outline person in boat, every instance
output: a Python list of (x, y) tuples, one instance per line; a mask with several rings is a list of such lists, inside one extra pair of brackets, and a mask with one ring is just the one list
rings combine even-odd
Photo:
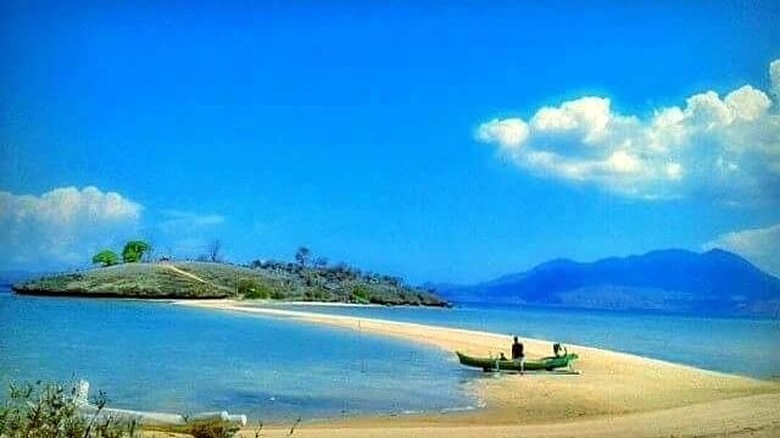
[(500, 355), (499, 360), (506, 361), (507, 359), (503, 352), (501, 352)]
[(514, 336), (514, 341), (511, 348), (512, 356), (512, 360), (516, 363), (520, 363), (520, 374), (524, 373), (525, 358), (524, 349), (524, 345), (519, 341), (517, 336)]
[(555, 357), (559, 357), (566, 356), (567, 354), (567, 350), (564, 346), (563, 348), (560, 343), (554, 343), (553, 346), (553, 352)]

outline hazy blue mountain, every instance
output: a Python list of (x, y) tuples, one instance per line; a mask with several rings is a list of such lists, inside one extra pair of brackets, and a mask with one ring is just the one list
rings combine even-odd
[(0, 272), (0, 286), (7, 286), (9, 287), (14, 284), (26, 281), (40, 276), (43, 274), (40, 272), (34, 272), (22, 270), (4, 270)]
[(780, 316), (780, 279), (763, 272), (746, 260), (732, 253), (716, 249), (701, 254), (683, 250), (672, 249), (651, 252), (643, 255), (620, 258), (609, 258), (590, 263), (580, 263), (562, 259), (546, 262), (526, 272), (507, 275), (487, 282), (471, 286), (440, 288), (438, 292), (446, 299), (457, 302), (475, 302), (543, 305), (605, 309), (650, 310), (680, 313)]

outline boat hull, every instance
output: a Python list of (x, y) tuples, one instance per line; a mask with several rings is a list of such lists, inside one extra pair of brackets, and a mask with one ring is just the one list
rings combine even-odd
[[(501, 360), (493, 358), (477, 357), (470, 356), (456, 351), (460, 363), (466, 366), (480, 368), (486, 371), (498, 371), (502, 370), (511, 371), (521, 371), (521, 363), (510, 360)], [(578, 358), (577, 354), (572, 353), (557, 357), (549, 357), (536, 360), (526, 360), (522, 369), (527, 371), (542, 370), (550, 371), (561, 368), (569, 367), (574, 360)]]

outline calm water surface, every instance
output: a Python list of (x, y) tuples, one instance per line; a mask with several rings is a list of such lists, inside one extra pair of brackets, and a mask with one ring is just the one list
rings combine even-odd
[(780, 319), (771, 320), (714, 318), (570, 309), (504, 307), (484, 305), (464, 305), (451, 309), (372, 307), (357, 308), (351, 307), (298, 306), (284, 305), (283, 308), (415, 322), (507, 334), (507, 347), (511, 342), (510, 335), (516, 335), (598, 347), (696, 366), (701, 368), (767, 379), (780, 377), (780, 356), (776, 353), (780, 335)]
[(104, 389), (115, 407), (185, 413), (224, 409), (265, 420), (309, 419), (364, 414), (467, 408), (475, 403), (462, 390), (467, 374), (445, 353), (392, 339), (318, 326), (244, 315), (181, 307), (159, 302), (66, 298), (24, 297), (0, 292), (0, 383), (5, 391), (10, 381), (68, 380), (74, 377), (89, 379), (93, 391)]
[[(470, 408), (476, 403), (464, 392), (464, 384), (483, 373), (459, 367), (451, 354), (392, 339), (285, 320), (181, 307), (158, 302), (16, 296), (0, 290), (0, 385), (6, 389), (11, 380), (88, 378), (94, 387), (105, 390), (116, 407), (186, 413), (222, 409), (248, 414), (252, 418), (268, 420), (309, 419), (348, 415)], [(780, 361), (774, 352), (780, 335), (780, 320), (721, 319), (572, 310), (470, 306), (444, 309), (367, 307), (283, 306), (285, 308), (414, 322), (505, 333), (509, 347), (511, 334), (607, 348), (722, 371), (764, 378), (780, 376)]]

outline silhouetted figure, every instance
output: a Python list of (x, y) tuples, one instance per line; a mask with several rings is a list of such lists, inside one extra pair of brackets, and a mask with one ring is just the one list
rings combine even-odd
[(520, 373), (522, 374), (524, 371), (525, 358), (524, 349), (524, 345), (519, 341), (517, 336), (514, 337), (514, 342), (511, 349), (513, 361), (520, 364)]

